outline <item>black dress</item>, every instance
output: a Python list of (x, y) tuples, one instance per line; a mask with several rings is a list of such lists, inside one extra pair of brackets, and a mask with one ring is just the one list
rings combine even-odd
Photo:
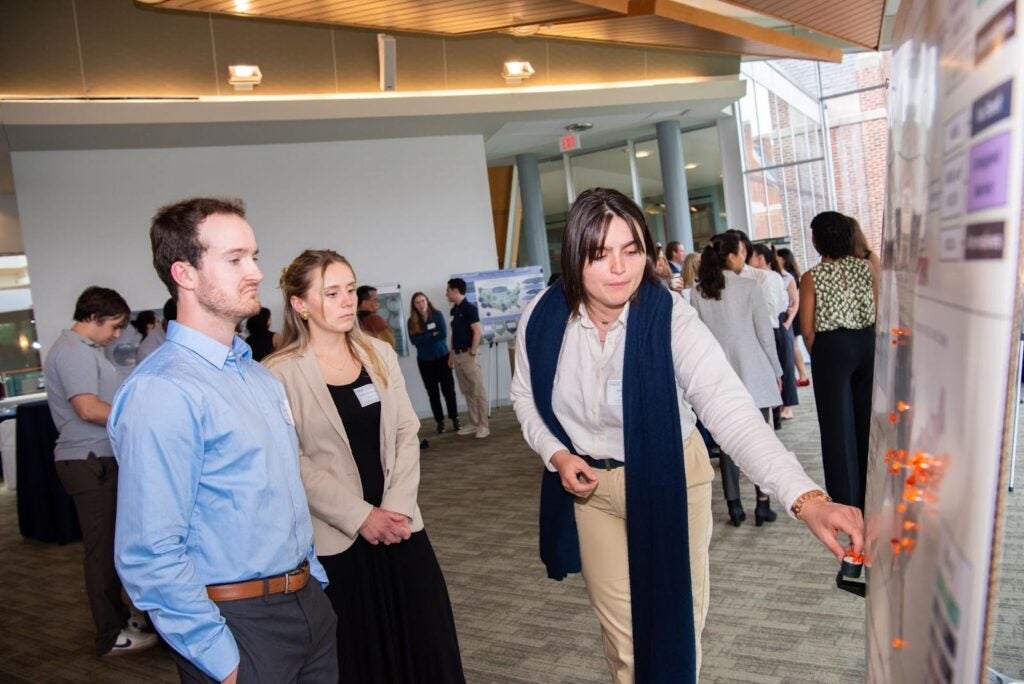
[[(460, 684), (465, 682), (452, 611), (444, 579), (426, 531), (412, 533), (411, 539), (392, 545), (372, 545), (359, 534), (351, 547), (340, 554), (319, 557), (331, 583), (326, 591), (338, 617), (337, 635), (340, 681), (347, 684)], [(375, 506), (381, 505), (384, 484), (380, 443), (380, 401), (376, 400), (363, 407), (356, 389), (372, 384), (364, 368), (356, 382), (346, 385), (328, 387), (344, 426), (360, 475), (365, 501)]]

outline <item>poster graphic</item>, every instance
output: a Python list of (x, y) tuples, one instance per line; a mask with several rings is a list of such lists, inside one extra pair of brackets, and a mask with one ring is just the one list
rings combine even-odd
[(1019, 80), (1024, 73), (1015, 23), (1015, 3), (968, 3), (963, 0), (905, 0), (894, 24), (887, 195), (883, 236), (881, 286), (876, 325), (876, 351), (865, 515), (868, 580), (866, 681), (871, 682), (975, 682), (985, 680), (985, 640), (992, 627), (993, 548), (999, 544), (997, 536), (1003, 462), (1008, 462), (1011, 440), (1005, 436), (1021, 306), (1019, 272), (1022, 170), (1022, 127)]
[(378, 299), (380, 306), (378, 314), (386, 320), (394, 335), (396, 351), (399, 356), (407, 356), (409, 352), (409, 341), (407, 331), (407, 318), (402, 299), (401, 286), (395, 283), (372, 286), (377, 289)]
[(451, 277), (461, 278), (467, 282), (466, 299), (477, 306), (483, 328), (484, 340), (489, 343), (514, 340), (519, 320), (528, 303), (547, 286), (542, 266), (531, 266), (512, 269), (455, 274)]

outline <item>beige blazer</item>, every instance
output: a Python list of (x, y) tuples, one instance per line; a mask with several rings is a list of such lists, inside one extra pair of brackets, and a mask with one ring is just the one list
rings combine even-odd
[[(372, 505), (364, 500), (360, 477), (343, 424), (318, 366), (313, 350), (309, 347), (304, 353), (272, 360), (269, 369), (283, 383), (294, 416), (299, 445), (300, 469), (312, 518), (315, 550), (318, 555), (333, 555), (343, 552), (354, 543), (360, 527), (372, 510)], [(370, 342), (387, 367), (388, 383), (386, 389), (368, 364), (364, 364), (381, 399), (381, 458), (384, 475), (384, 490), (381, 508), (404, 514), (410, 518), (412, 532), (423, 530), (424, 523), (416, 500), (420, 475), (418, 431), (420, 424), (407, 393), (395, 350), (385, 343), (370, 337)]]

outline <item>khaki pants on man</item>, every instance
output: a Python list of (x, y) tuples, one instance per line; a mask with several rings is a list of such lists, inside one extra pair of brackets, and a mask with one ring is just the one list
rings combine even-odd
[[(615, 684), (634, 684), (633, 644), (626, 519), (625, 468), (610, 470), (597, 470), (599, 483), (589, 498), (576, 500), (574, 509), (579, 537), (583, 576), (591, 602), (602, 628), (605, 655)], [(687, 485), (689, 544), (697, 666), (698, 676), (701, 659), (700, 640), (708, 610), (709, 592), (709, 547), (712, 528), (711, 505), (711, 484), (714, 474), (706, 448), (697, 429), (684, 441), (684, 457)]]
[(487, 393), (483, 382), (482, 369), (478, 362), (476, 357), (467, 352), (457, 354), (453, 352), (455, 373), (460, 389), (466, 400), (470, 424), (479, 431), (489, 429)]

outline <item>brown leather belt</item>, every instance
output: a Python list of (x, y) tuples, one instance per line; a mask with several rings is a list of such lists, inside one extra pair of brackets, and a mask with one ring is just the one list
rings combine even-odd
[(236, 583), (212, 585), (206, 587), (209, 598), (214, 601), (230, 601), (255, 598), (270, 595), (284, 593), (294, 593), (302, 589), (307, 585), (310, 576), (308, 561), (304, 561), (302, 565), (292, 572), (268, 578), (257, 579)]

